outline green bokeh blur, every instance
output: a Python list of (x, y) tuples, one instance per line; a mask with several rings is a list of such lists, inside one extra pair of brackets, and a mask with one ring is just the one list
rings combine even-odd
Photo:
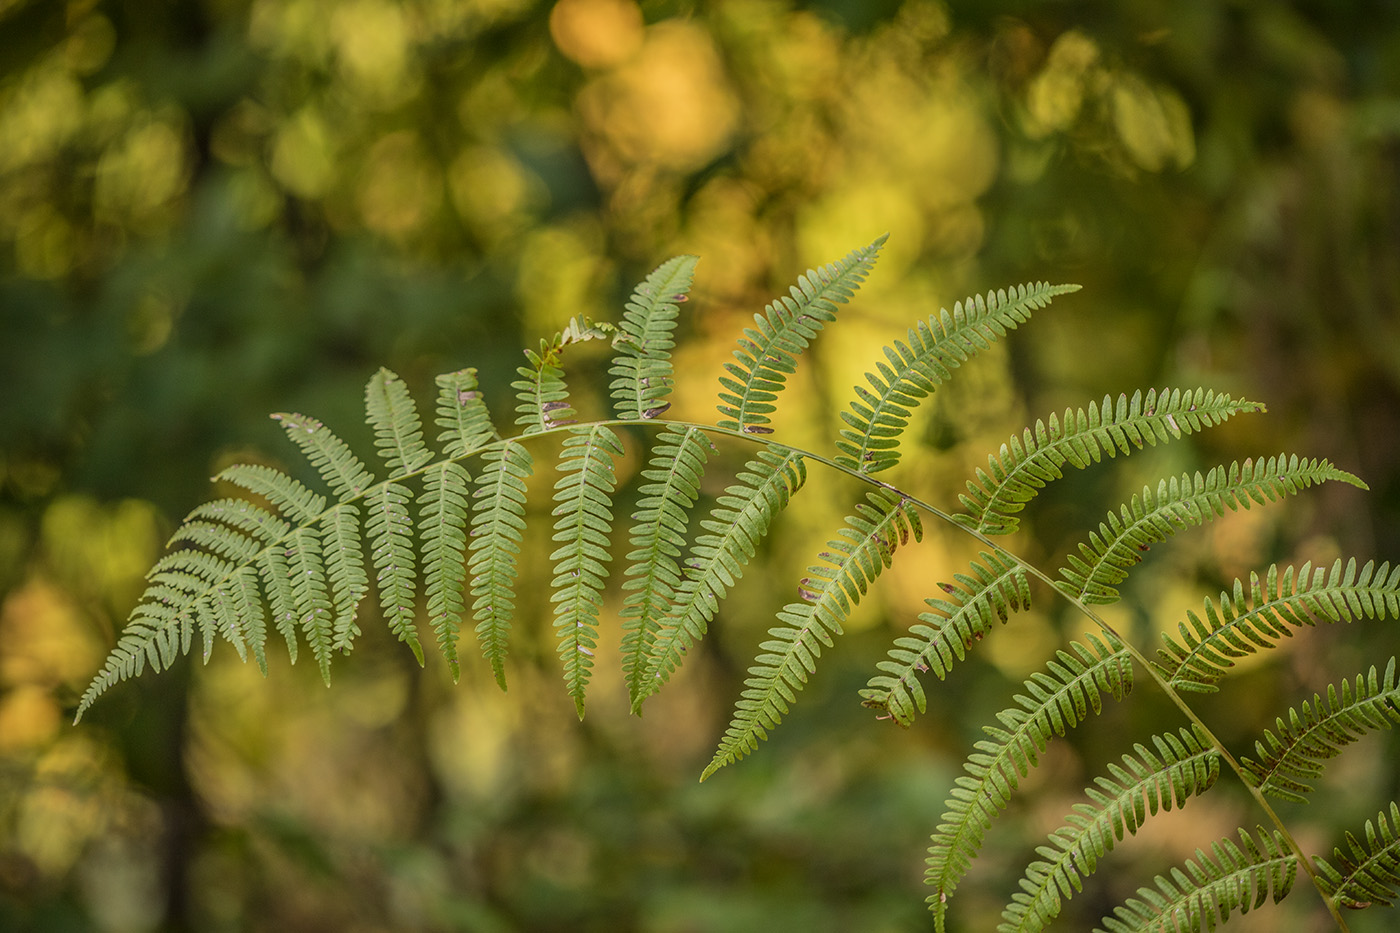
[[(301, 469), (266, 412), (307, 411), (364, 450), (363, 385), (381, 364), (401, 374), (426, 404), (435, 373), (475, 366), (501, 426), (519, 351), (579, 314), (614, 321), (633, 284), (671, 254), (702, 256), (683, 324), (675, 416), (710, 422), (719, 369), (740, 327), (804, 270), (891, 233), (872, 279), (793, 380), (779, 427), (789, 441), (827, 450), (850, 387), (906, 326), (974, 292), (1042, 278), (1085, 286), (959, 372), (915, 423), (924, 454), (908, 457), (891, 480), (947, 506), (988, 453), (1033, 419), (1136, 388), (1203, 385), (1266, 402), (1270, 412), (1067, 479), (1038, 499), (1014, 548), (1048, 567), (1145, 479), (1281, 451), (1331, 459), (1372, 486), (1315, 490), (1284, 505), (1232, 514), (1153, 556), (1109, 618), (1145, 644), (1235, 579), (1275, 562), (1400, 559), (1400, 9), (1389, 1), (1099, 0), (1092, 2), (640, 2), (627, 0), (0, 0), (0, 930), (896, 931), (926, 929), (921, 857), (963, 755), (1037, 661), (1084, 627), (1045, 603), (991, 638), (931, 696), (930, 713), (907, 732), (874, 721), (856, 695), (887, 646), (971, 554), (965, 538), (938, 526), (882, 580), (789, 719), (755, 756), (696, 785), (771, 615), (849, 507), (857, 490), (816, 476), (681, 676), (639, 718), (629, 716), (617, 660), (602, 660), (583, 724), (560, 685), (547, 622), (547, 540), (529, 542), (509, 694), (478, 659), (454, 686), (439, 658), (421, 671), (368, 612), (364, 642), (324, 690), (312, 666), (279, 659), (265, 682), (229, 650), (114, 689), (78, 728), (66, 721), (142, 590), (143, 575), (180, 517), (214, 493), (206, 479), (234, 461)], [(989, 930), (1034, 846), (1131, 735), (1179, 725), (1145, 684), (1135, 700), (1053, 747), (958, 897), (957, 929)], [(1397, 652), (1383, 622), (1300, 636), (1269, 666), (1229, 681), (1213, 723), (1243, 750), (1286, 704)], [(1114, 853), (1114, 867), (1067, 907), (1066, 929), (1086, 928), (1154, 874), (1259, 815), (1231, 795), (1195, 805)], [(1320, 785), (1318, 811), (1286, 809), (1323, 853), (1400, 793), (1397, 747), (1384, 736), (1354, 749)], [(1326, 929), (1315, 895), (1301, 890), (1281, 911), (1252, 913), (1230, 929)], [(724, 449), (708, 481), (720, 492), (744, 453)], [(580, 351), (574, 384), (602, 383), (599, 358)], [(1357, 917), (1355, 929), (1390, 929), (1395, 913)]]

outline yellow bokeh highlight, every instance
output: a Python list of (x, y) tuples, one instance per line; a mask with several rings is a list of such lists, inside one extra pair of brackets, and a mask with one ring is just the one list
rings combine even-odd
[(1067, 129), (1078, 117), (1086, 92), (1086, 86), (1093, 78), (1100, 54), (1097, 44), (1080, 32), (1071, 29), (1057, 38), (1050, 50), (1044, 67), (1029, 84), (1026, 97), (1026, 129), (1029, 135), (1036, 138)]
[(519, 229), (528, 221), (530, 213), (544, 206), (548, 199), (548, 192), (543, 182), (507, 152), (497, 147), (473, 146), (462, 151), (453, 162), (448, 172), (448, 182), (453, 204), (462, 220), (475, 230), (494, 239)]
[(271, 170), (276, 180), (296, 195), (310, 199), (319, 197), (327, 193), (337, 178), (336, 164), (337, 150), (325, 120), (315, 107), (309, 105), (296, 113), (279, 128), (272, 145)]
[(621, 64), (641, 48), (643, 40), (643, 19), (641, 10), (633, 0), (560, 0), (551, 11), (549, 22), (551, 36), (562, 55), (587, 68), (605, 68)]
[(424, 152), (418, 137), (409, 131), (399, 131), (382, 137), (370, 149), (357, 185), (356, 202), (367, 228), (391, 237), (399, 237), (412, 233), (430, 220), (441, 204), (442, 180), (439, 166)]
[(185, 190), (189, 177), (183, 128), (177, 125), (178, 118), (174, 113), (142, 115), (135, 120), (125, 134), (105, 151), (98, 162), (93, 195), (95, 215), (99, 218), (146, 232), (153, 232), (152, 223), (161, 224), (161, 211)]
[(572, 316), (583, 314), (598, 318), (599, 293), (605, 269), (596, 230), (581, 226), (575, 228), (563, 227), (546, 227), (530, 233), (524, 242), (518, 266), (516, 292), (522, 304), (525, 334), (534, 335), (545, 336), (563, 328)]
[(1185, 103), (1175, 92), (1163, 87), (1153, 88), (1139, 78), (1130, 75), (1122, 77), (1115, 85), (1111, 97), (1113, 120), (1119, 137), (1128, 153), (1138, 167), (1151, 172), (1159, 171), (1168, 166), (1182, 169), (1194, 162), (1195, 146), (1189, 111)]
[(49, 160), (81, 129), (84, 99), (81, 85), (66, 70), (46, 63), (30, 70), (23, 78), (6, 88), (0, 88), (0, 172)]
[(351, 0), (336, 6), (331, 14), (329, 27), (336, 46), (337, 62), (351, 91), (364, 101), (383, 106), (400, 101), (416, 90), (408, 75), (410, 35), (403, 6), (382, 0)]
[[(578, 94), (578, 109), (591, 134), (605, 141), (612, 156), (626, 165), (652, 165), (663, 169), (682, 170), (697, 168), (722, 151), (739, 124), (739, 107), (712, 40), (706, 31), (687, 22), (667, 21), (648, 28), (642, 49), (633, 60), (617, 70), (595, 79)], [(615, 178), (620, 169), (594, 147), (589, 153), (596, 174)]]

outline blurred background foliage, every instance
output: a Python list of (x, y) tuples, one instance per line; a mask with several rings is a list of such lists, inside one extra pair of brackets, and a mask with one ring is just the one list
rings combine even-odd
[[(939, 527), (883, 581), (786, 725), (751, 760), (695, 785), (782, 589), (833, 532), (857, 490), (816, 476), (707, 642), (642, 719), (629, 717), (615, 662), (603, 661), (583, 724), (559, 685), (546, 624), (522, 624), (506, 696), (478, 663), (453, 687), (439, 659), (422, 672), (374, 626), (328, 692), (304, 663), (262, 680), (230, 652), (116, 689), (78, 729), (65, 721), (142, 589), (142, 576), (179, 517), (211, 494), (206, 478), (234, 460), (296, 467), (265, 412), (306, 410), (365, 450), (361, 385), (385, 364), (428, 396), (433, 373), (477, 365), (502, 423), (519, 348), (579, 313), (610, 320), (647, 269), (679, 251), (703, 256), (680, 355), (676, 416), (711, 421), (715, 379), (739, 326), (802, 270), (891, 232), (871, 282), (793, 381), (779, 436), (824, 449), (851, 384), (911, 321), (984, 289), (1039, 278), (1086, 286), (960, 373), (919, 418), (924, 453), (892, 479), (946, 504), (988, 452), (1033, 418), (1137, 387), (1202, 384), (1265, 401), (1271, 409), (1184, 444), (1070, 478), (1039, 500), (1014, 547), (1050, 567), (1104, 511), (1153, 476), (1281, 450), (1331, 458), (1370, 482), (1370, 494), (1328, 488), (1282, 506), (1230, 515), (1147, 562), (1110, 618), (1145, 643), (1235, 578), (1272, 561), (1400, 558), (1400, 15), (1389, 0), (644, 2), (622, 0), (0, 0), (0, 927), (9, 930), (388, 930), (885, 931), (924, 929), (921, 855), (962, 755), (1040, 657), (1083, 627), (1044, 598), (956, 671), (909, 733), (874, 722), (855, 695), (885, 648), (969, 555), (966, 540)], [(962, 929), (986, 930), (1032, 850), (1130, 733), (1175, 726), (1145, 685), (1135, 700), (1053, 747), (960, 895)], [(1281, 705), (1395, 652), (1383, 624), (1305, 634), (1271, 666), (1235, 677), (1212, 721), (1243, 750)], [(1083, 928), (1159, 870), (1259, 815), (1231, 796), (1196, 803), (1114, 853), (1114, 869), (1070, 905), (1065, 929)], [(1395, 743), (1382, 737), (1348, 754), (1297, 818), (1306, 843), (1323, 852), (1398, 793)], [(1240, 929), (1314, 929), (1317, 899), (1301, 890), (1285, 910), (1250, 913)], [(540, 575), (522, 586), (522, 619), (544, 617)], [(709, 481), (720, 491), (743, 452), (730, 450)], [(601, 363), (580, 348), (576, 387)], [(547, 543), (532, 540), (528, 572), (540, 574)]]

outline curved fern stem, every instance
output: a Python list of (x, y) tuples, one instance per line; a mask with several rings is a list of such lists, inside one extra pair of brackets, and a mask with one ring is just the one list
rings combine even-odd
[(1400, 617), (1400, 566), (1366, 564), (1358, 573), (1355, 561), (1336, 560), (1329, 571), (1306, 562), (1301, 569), (1286, 567), (1280, 575), (1278, 565), (1271, 565), (1262, 582), (1257, 574), (1251, 573), (1248, 595), (1239, 579), (1235, 581), (1233, 597), (1222, 592), (1217, 604), (1206, 600), (1203, 618), (1188, 610), (1186, 622), (1178, 624), (1179, 642), (1164, 633), (1157, 669), (1168, 677), (1172, 688), (1196, 692), (1212, 692), (1237, 659), (1274, 647), (1282, 638), (1291, 637), (1290, 627), (1312, 626), (1318, 621), (1338, 623), (1360, 618)]
[(1229, 510), (1261, 505), (1323, 481), (1337, 480), (1364, 487), (1359, 479), (1324, 460), (1308, 460), (1282, 455), (1216, 467), (1207, 473), (1161, 481), (1155, 492), (1147, 486), (1117, 513), (1111, 512), (1087, 542), (1079, 545), (1080, 556), (1069, 554), (1068, 565), (1059, 570), (1064, 580), (1056, 585), (1063, 591), (1087, 603), (1113, 603), (1120, 597), (1115, 585), (1122, 582), (1152, 544), (1164, 541), (1180, 529), (1203, 524)]
[(1050, 834), (1049, 845), (1036, 848), (1042, 858), (1031, 862), (998, 927), (999, 933), (1039, 933), (1061, 912), (1063, 902), (1082, 890), (1082, 879), (1093, 873), (1098, 863), (1126, 835), (1134, 835), (1149, 816), (1183, 806), (1189, 797), (1197, 796), (1213, 786), (1219, 775), (1219, 754), (1197, 730), (1181, 729), (1180, 733), (1152, 736), (1156, 754), (1140, 743), (1134, 746), (1135, 754), (1122, 755), (1123, 766), (1109, 763), (1110, 777), (1099, 776), (1085, 792), (1091, 802), (1076, 804), (1063, 826)]
[(1077, 642), (1070, 643), (1074, 653), (1060, 650), (1045, 671), (1038, 672), (1023, 684), (1028, 694), (1014, 697), (1016, 705), (997, 714), (1002, 727), (984, 726), (992, 741), (980, 741), (964, 765), (965, 774), (957, 778), (944, 814), (929, 847), (925, 883), (935, 888), (927, 900), (939, 930), (944, 928), (948, 902), (975, 857), (995, 817), (1006, 807), (1021, 778), (1027, 775), (1053, 735), (1063, 735), (1092, 713), (1101, 713), (1104, 693), (1118, 701), (1132, 689), (1132, 669), (1126, 645), (1111, 635), (1106, 643), (1088, 634), (1089, 647)]
[(1055, 296), (1079, 290), (1078, 285), (1052, 285), (1042, 282), (972, 297), (956, 304), (951, 314), (945, 309), (907, 331), (907, 344), (899, 341), (882, 349), (887, 363), (876, 362), (877, 374), (868, 372), (864, 375), (871, 389), (855, 386), (856, 397), (840, 415), (847, 426), (839, 431), (837, 462), (865, 473), (879, 472), (894, 466), (900, 457), (899, 443), (913, 408), (952, 375), (952, 370), (1028, 319), (1033, 311), (1047, 306)]
[(1179, 931), (1210, 929), (1236, 911), (1243, 914), (1271, 900), (1277, 904), (1291, 891), (1299, 859), (1290, 852), (1281, 833), (1268, 833), (1260, 827), (1257, 837), (1240, 828), (1240, 846), (1228, 838), (1212, 843), (1210, 856), (1198, 848), (1195, 859), (1187, 859), (1184, 869), (1173, 868), (1169, 879), (1159, 875), (1155, 880), (1158, 889), (1140, 888), (1138, 894), (1101, 921), (1107, 933), (1155, 933), (1166, 930)]
[(795, 372), (796, 360), (824, 326), (834, 320), (839, 305), (847, 302), (867, 277), (888, 235), (883, 235), (866, 247), (853, 251), (840, 261), (807, 272), (789, 292), (766, 306), (762, 315), (754, 315), (757, 329), (746, 328), (733, 355), (738, 362), (724, 364), (729, 376), (722, 376), (719, 411), (724, 417), (718, 426), (750, 434), (770, 434), (768, 415), (775, 411), (774, 400), (784, 387), (787, 376)]
[(1316, 693), (1311, 704), (1305, 701), (1276, 720), (1277, 732), (1266, 730), (1262, 740), (1255, 743), (1259, 761), (1244, 758), (1241, 762), (1251, 783), (1270, 796), (1302, 803), (1312, 789), (1304, 780), (1321, 777), (1325, 761), (1339, 755), (1344, 747), (1371, 732), (1391, 729), (1393, 723), (1400, 722), (1400, 685), (1396, 678), (1396, 660), (1391, 658), (1383, 679), (1378, 679), (1377, 670), (1373, 665), (1366, 676), (1357, 675), (1354, 686), (1344, 679), (1339, 693), (1335, 684), (1328, 685), (1326, 705)]
[(939, 585), (953, 600), (926, 599), (931, 611), (920, 614), (918, 623), (911, 627), (909, 635), (898, 638), (889, 652), (889, 659), (876, 664), (884, 674), (873, 676), (862, 691), (863, 705), (881, 712), (903, 726), (911, 725), (916, 713), (926, 712), (926, 696), (917, 675), (930, 671), (940, 679), (945, 678), (955, 659), (961, 661), (972, 644), (984, 637), (997, 622), (1006, 622), (1011, 612), (1030, 609), (1030, 591), (1024, 569), (1017, 563), (984, 551), (971, 565), (972, 575), (955, 574), (956, 585), (944, 583)]
[(744, 573), (744, 568), (777, 515), (806, 480), (805, 461), (795, 451), (774, 445), (761, 450), (719, 499), (709, 517), (700, 523), (705, 532), (697, 538), (685, 566), (685, 576), (665, 617), (659, 624), (638, 682), (640, 693), (634, 702), (633, 711), (640, 714), (641, 703), (661, 688), (679, 666), (687, 649), (702, 638), (721, 601)]
[(968, 492), (958, 497), (969, 513), (955, 517), (966, 526), (987, 534), (1011, 534), (1020, 524), (1016, 514), (1051, 481), (1062, 478), (1065, 465), (1083, 470), (1106, 455), (1114, 457), (1212, 427), (1240, 413), (1264, 411), (1264, 405), (1201, 389), (1165, 389), (1119, 396), (1115, 405), (1108, 395), (1098, 404), (1076, 410), (1067, 408), (1061, 418), (1052, 413), (1047, 422), (1039, 419), (1019, 436), (1013, 435), (997, 454), (989, 456), (987, 470), (977, 469), (976, 479), (967, 483)]
[(832, 647), (834, 637), (841, 634), (843, 621), (884, 569), (891, 565), (896, 548), (922, 537), (922, 525), (908, 500), (882, 489), (867, 493), (868, 504), (857, 504), (856, 514), (846, 517), (846, 526), (820, 556), (825, 563), (811, 566), (797, 588), (803, 602), (788, 604), (777, 616), (782, 625), (768, 630), (773, 639), (762, 643), (731, 721), (710, 764), (701, 775), (702, 782), (720, 768), (750, 754), (780, 721), (815, 667), (823, 645)]

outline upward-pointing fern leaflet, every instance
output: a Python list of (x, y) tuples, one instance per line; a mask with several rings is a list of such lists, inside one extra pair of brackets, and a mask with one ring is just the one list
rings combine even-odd
[(622, 610), (622, 666), (634, 709), (643, 695), (642, 681), (658, 626), (674, 599), (680, 580), (679, 560), (689, 517), (699, 493), (699, 487), (710, 444), (701, 429), (671, 426), (659, 436), (647, 469), (642, 472), (641, 498), (634, 513), (623, 590), (627, 593)]
[(827, 542), (830, 549), (820, 555), (824, 563), (810, 566), (798, 589), (803, 602), (788, 604), (777, 616), (782, 625), (769, 629), (770, 640), (762, 643), (727, 731), (701, 779), (749, 754), (781, 720), (814, 670), (823, 645), (831, 647), (850, 613), (879, 575), (891, 564), (895, 551), (910, 540), (921, 540), (922, 530), (917, 511), (908, 500), (881, 488), (867, 493), (868, 505), (860, 502), (837, 538)]
[(994, 818), (1006, 807), (1020, 780), (1028, 774), (1054, 735), (1062, 735), (1079, 724), (1090, 711), (1101, 713), (1103, 693), (1119, 700), (1131, 690), (1131, 663), (1126, 646), (1110, 635), (1105, 643), (1093, 635), (1085, 635), (1091, 647), (1073, 642), (1074, 653), (1059, 651), (1046, 670), (1035, 674), (1023, 684), (1028, 695), (1015, 696), (1015, 705), (997, 714), (1001, 727), (983, 726), (992, 741), (981, 740), (963, 766), (967, 773), (957, 778), (944, 814), (930, 845), (925, 881), (935, 889), (927, 900), (940, 932), (944, 929), (949, 900), (978, 852)]
[(1054, 296), (1079, 290), (1077, 285), (1052, 285), (1042, 282), (976, 296), (956, 304), (951, 315), (946, 309), (908, 330), (907, 341), (882, 348), (888, 363), (876, 362), (877, 373), (865, 373), (870, 389), (856, 385), (856, 398), (841, 416), (847, 427), (840, 430), (837, 463), (870, 474), (893, 467), (899, 459), (899, 439), (907, 426), (912, 409), (952, 375), (951, 371), (1031, 317), (1031, 311), (1046, 307)]
[(722, 599), (743, 574), (743, 570), (777, 515), (806, 480), (805, 460), (794, 451), (776, 446), (763, 449), (738, 477), (739, 482), (727, 488), (701, 526), (706, 531), (697, 538), (685, 567), (685, 576), (666, 615), (656, 632), (639, 684), (641, 691), (633, 711), (640, 712), (641, 702), (659, 690), (679, 666), (687, 649), (702, 638)]
[(795, 373), (796, 359), (827, 323), (833, 322), (839, 305), (847, 302), (868, 275), (888, 235), (883, 235), (867, 247), (850, 252), (843, 260), (809, 271), (783, 296), (766, 306), (762, 315), (755, 315), (756, 328), (746, 328), (733, 355), (738, 362), (724, 364), (728, 375), (721, 377), (720, 427), (756, 434), (771, 434), (769, 414), (774, 413), (777, 393), (783, 389), (787, 375)]
[(625, 307), (623, 320), (613, 344), (618, 352), (610, 369), (613, 380), (611, 387), (618, 417), (625, 420), (638, 420), (654, 418), (664, 413), (671, 405), (666, 399), (670, 392), (672, 376), (671, 351), (679, 303), (686, 300), (698, 256), (678, 256), (662, 264), (638, 285)]
[(556, 482), (555, 533), (552, 539), (560, 545), (550, 556), (555, 561), (552, 600), (555, 606), (555, 627), (565, 680), (579, 716), (583, 718), (585, 692), (590, 677), (597, 640), (597, 619), (601, 607), (612, 518), (610, 498), (615, 485), (614, 459), (623, 455), (620, 439), (610, 429), (599, 425), (573, 428), (565, 442), (560, 468), (564, 475)]

